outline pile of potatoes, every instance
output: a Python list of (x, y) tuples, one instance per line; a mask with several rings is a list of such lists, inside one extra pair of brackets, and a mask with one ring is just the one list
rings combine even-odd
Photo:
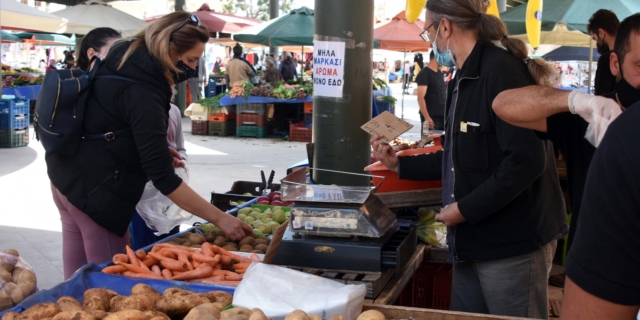
[(36, 291), (36, 278), (35, 274), (29, 266), (20, 259), (18, 251), (12, 249), (8, 249), (0, 253), (0, 311), (8, 309), (16, 305)]
[(270, 239), (266, 237), (247, 236), (240, 240), (235, 242), (215, 230), (208, 230), (202, 235), (195, 233), (187, 232), (180, 237), (173, 238), (169, 242), (176, 244), (189, 247), (200, 248), (203, 242), (207, 242), (220, 247), (226, 250), (261, 254), (265, 254), (270, 243)]
[(71, 297), (63, 296), (55, 303), (39, 303), (27, 309), (21, 313), (11, 312), (5, 314), (1, 320), (111, 320), (159, 320), (182, 319), (189, 320), (204, 319), (196, 315), (204, 311), (220, 316), (220, 311), (230, 305), (233, 298), (231, 294), (221, 291), (215, 291), (204, 293), (197, 293), (177, 288), (169, 288), (161, 294), (151, 287), (145, 284), (136, 284), (132, 289), (130, 296), (120, 296), (114, 291), (102, 288), (93, 288), (84, 292), (82, 303)]

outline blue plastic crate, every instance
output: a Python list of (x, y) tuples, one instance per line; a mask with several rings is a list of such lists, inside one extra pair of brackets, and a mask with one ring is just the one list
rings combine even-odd
[(4, 100), (0, 100), (0, 115), (27, 115), (28, 117), (29, 111), (29, 100), (22, 99), (6, 100), (2, 99)]
[(22, 128), (14, 129), (0, 128), (0, 148), (12, 148), (26, 146), (29, 144), (29, 128)]
[(20, 114), (16, 115), (6, 114), (0, 114), (0, 129), (10, 129), (29, 128), (29, 113), (26, 114)]

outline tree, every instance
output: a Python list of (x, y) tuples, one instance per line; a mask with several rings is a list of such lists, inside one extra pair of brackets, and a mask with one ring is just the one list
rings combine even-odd
[[(225, 13), (236, 14), (240, 12), (244, 13), (248, 17), (267, 21), (270, 19), (269, 8), (269, 0), (226, 0), (223, 4), (223, 10)], [(280, 8), (280, 13), (288, 13), (292, 8), (294, 0), (279, 0)]]

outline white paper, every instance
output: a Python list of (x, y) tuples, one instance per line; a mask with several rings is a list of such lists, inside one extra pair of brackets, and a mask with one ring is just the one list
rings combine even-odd
[(357, 285), (347, 285), (328, 279), (286, 268), (260, 263), (252, 263), (234, 293), (233, 302), (234, 307), (242, 307), (250, 309), (259, 308), (269, 317), (273, 320), (283, 320), (288, 314), (297, 309), (305, 311), (308, 315), (317, 314), (323, 319), (328, 319), (334, 315), (341, 314), (348, 320), (355, 320), (361, 311), (367, 287), (363, 284)]
[(314, 95), (328, 97), (342, 98), (344, 85), (344, 68), (345, 46), (345, 42), (323, 41), (315, 41), (314, 48), (314, 64), (313, 68), (314, 86)]

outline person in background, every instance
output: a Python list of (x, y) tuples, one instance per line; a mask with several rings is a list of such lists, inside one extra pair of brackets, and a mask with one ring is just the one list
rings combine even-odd
[[(167, 128), (167, 140), (169, 148), (175, 150), (181, 157), (174, 159), (174, 166), (185, 167), (188, 158), (184, 144), (184, 138), (181, 121), (182, 117), (180, 109), (175, 104), (171, 103), (171, 108), (169, 112), (169, 120)], [(151, 244), (175, 234), (179, 233), (180, 226), (175, 226), (169, 233), (161, 235), (156, 235), (156, 231), (149, 228), (138, 212), (135, 212), (130, 226), (130, 232), (132, 248), (135, 250), (145, 247)]]
[[(74, 205), (52, 183), (51, 188), (54, 202), (59, 212), (62, 225), (64, 279), (68, 279), (80, 267), (90, 262), (101, 263), (108, 260), (116, 253), (120, 253), (128, 242), (126, 237), (120, 237), (110, 232), (97, 223), (89, 216), (82, 212)], [(89, 71), (91, 66), (91, 58), (95, 56), (102, 58), (106, 57), (112, 44), (122, 36), (118, 32), (110, 28), (96, 28), (87, 33), (83, 38), (80, 44), (78, 64), (81, 70)], [(51, 59), (47, 70), (55, 70), (55, 60)], [(51, 161), (47, 161), (50, 171), (54, 165)], [(51, 160), (52, 156), (48, 155), (47, 159)]]
[(222, 62), (220, 57), (216, 57), (216, 58), (213, 69), (212, 73), (217, 74), (221, 72), (221, 67), (223, 67)]
[(448, 227), (447, 238), (450, 259), (454, 261), (450, 310), (520, 317), (548, 318), (547, 277), (556, 243), (554, 239), (563, 226), (566, 214), (551, 144), (540, 140), (532, 130), (515, 127), (498, 118), (491, 108), (494, 99), (501, 91), (536, 84), (546, 85), (554, 70), (541, 59), (528, 59), (527, 47), (522, 41), (508, 37), (504, 23), (494, 16), (486, 14), (487, 4), (482, 0), (428, 0), (423, 38), (430, 41), (438, 64), (458, 69), (449, 86), (443, 150), (432, 154), (398, 157), (391, 147), (376, 136), (371, 140), (375, 157), (391, 170), (397, 172), (400, 179), (423, 180), (442, 180), (443, 203), (444, 207), (435, 217)]
[(603, 95), (613, 91), (615, 83), (615, 77), (612, 75), (610, 67), (610, 55), (614, 45), (619, 25), (619, 21), (615, 13), (609, 10), (602, 9), (595, 12), (589, 20), (587, 27), (588, 32), (595, 42), (600, 57), (598, 60), (594, 84), (595, 89), (594, 92), (597, 95)]
[(255, 76), (255, 70), (251, 67), (247, 61), (242, 58), (243, 51), (241, 46), (237, 43), (233, 48), (233, 58), (226, 65), (226, 77), (228, 77), (228, 81), (230, 88), (235, 82), (246, 81), (250, 81), (251, 78)]
[(280, 64), (280, 70), (279, 70), (282, 76), (282, 78), (285, 82), (288, 81), (293, 80), (297, 77), (298, 77), (296, 65), (294, 64), (292, 56), (287, 52), (285, 52), (285, 57), (284, 61)]
[(274, 53), (270, 53), (269, 56), (270, 57), (273, 59), (274, 64), (276, 68), (278, 68), (279, 62)]
[(46, 71), (53, 70), (57, 70), (56, 66), (57, 62), (56, 63), (55, 59), (50, 59), (49, 62), (49, 66), (48, 64), (45, 70)]
[(386, 58), (385, 57), (383, 63), (382, 67), (382, 71), (388, 71), (389, 69), (389, 64)]
[(411, 65), (409, 61), (407, 60), (406, 59), (403, 69), (403, 89), (405, 92), (405, 94), (408, 94), (409, 85), (410, 79), (411, 81), (410, 75), (411, 77)]
[(76, 51), (72, 50), (70, 51), (64, 51), (66, 52), (65, 54), (64, 65), (65, 63), (64, 69), (71, 69), (76, 67), (76, 63), (74, 55)]
[(280, 71), (275, 67), (275, 63), (273, 58), (268, 56), (265, 60), (267, 65), (267, 70), (264, 77), (265, 81), (273, 87), (275, 87), (275, 85), (278, 81), (282, 81), (282, 77)]
[[(83, 132), (98, 134), (99, 138), (82, 140), (76, 155), (46, 154), (45, 158), (54, 196), (62, 214), (68, 212), (81, 221), (76, 240), (83, 244), (66, 251), (77, 259), (64, 261), (66, 278), (77, 268), (89, 262), (101, 263), (110, 259), (116, 253), (122, 253), (125, 245), (129, 244), (129, 224), (147, 182), (151, 180), (156, 188), (182, 209), (216, 225), (231, 239), (239, 239), (253, 232), (250, 226), (223, 212), (198, 195), (175, 174), (174, 164), (181, 156), (174, 150), (167, 147), (167, 127), (173, 86), (197, 75), (196, 67), (209, 38), (209, 31), (200, 22), (196, 15), (184, 12), (173, 12), (150, 23), (132, 38), (114, 43), (93, 82), (84, 116)], [(105, 78), (112, 75), (131, 78), (136, 82), (116, 78)]]
[(445, 117), (444, 119), (445, 108), (446, 92), (443, 73), (439, 71), (438, 64), (432, 49), (428, 63), (426, 68), (422, 69), (416, 77), (417, 89), (417, 93), (421, 122), (424, 123), (425, 121), (429, 123), (429, 129), (444, 130)]
[(309, 71), (313, 69), (313, 58), (309, 58), (311, 59), (308, 59), (305, 65), (304, 69), (305, 73), (307, 71)]
[(207, 76), (206, 66), (206, 62), (204, 56), (198, 60), (197, 68), (196, 69), (198, 73), (197, 77), (190, 78), (188, 81), (188, 86), (191, 94), (192, 102), (195, 102), (203, 98), (203, 86), (207, 87), (206, 86)]
[(44, 59), (41, 59), (38, 65), (38, 69), (40, 69), (41, 70), (46, 69), (46, 63)]

